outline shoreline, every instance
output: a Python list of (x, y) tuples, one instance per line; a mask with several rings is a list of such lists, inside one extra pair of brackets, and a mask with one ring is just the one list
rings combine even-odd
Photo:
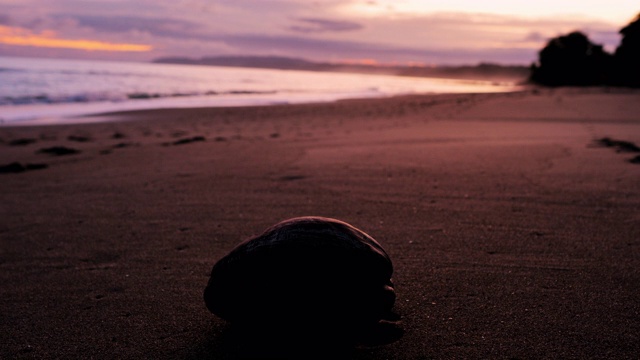
[(212, 265), (239, 242), (284, 219), (308, 214), (336, 218), (362, 229), (381, 243), (393, 262), (397, 298), (394, 310), (400, 316), (405, 335), (388, 345), (355, 348), (349, 356), (354, 359), (485, 358), (630, 358), (640, 353), (640, 302), (636, 290), (640, 279), (640, 216), (640, 165), (628, 161), (639, 154), (593, 143), (605, 137), (640, 145), (640, 92), (628, 89), (535, 89), (516, 93), (412, 95), (379, 99), (355, 99), (324, 103), (275, 106), (150, 110), (109, 114), (118, 121), (73, 125), (0, 127), (0, 166), (21, 165), (0, 175), (3, 185), (0, 233), (0, 280), (4, 284), (0, 301), (0, 358), (133, 358), (234, 359), (238, 352), (227, 323), (207, 312), (202, 297)]
[[(207, 105), (205, 101), (202, 105), (181, 104), (176, 105), (148, 106), (133, 106), (129, 108), (110, 110), (98, 110), (85, 113), (72, 111), (70, 115), (52, 115), (31, 120), (22, 120), (0, 123), (0, 128), (51, 126), (66, 126), (95, 124), (114, 121), (122, 117), (135, 118), (138, 113), (143, 115), (148, 112), (167, 111), (186, 111), (208, 109), (228, 109), (284, 107), (293, 106), (318, 105), (356, 101), (385, 101), (397, 99), (453, 97), (481, 96), (485, 95), (496, 96), (512, 94), (531, 94), (536, 95), (541, 93), (548, 94), (552, 93), (567, 94), (636, 94), (640, 91), (636, 89), (621, 87), (570, 87), (548, 88), (532, 85), (515, 85), (517, 90), (506, 91), (467, 93), (423, 93), (386, 95), (359, 97), (350, 97), (327, 100), (314, 100), (288, 103), (273, 101), (265, 103), (244, 103), (225, 105)], [(67, 104), (60, 104), (63, 108)], [(44, 114), (46, 109), (42, 109)]]
[[(325, 102), (348, 98), (374, 98), (412, 93), (455, 93), (475, 91), (485, 91), (492, 92), (517, 89), (517, 84), (491, 81), (397, 76), (392, 75), (333, 72), (318, 73), (313, 71), (218, 67), (151, 63), (116, 63), (73, 60), (4, 59), (0, 56), (0, 66), (8, 69), (6, 83), (0, 94), (0, 123), (28, 122), (32, 123), (57, 121), (73, 116), (118, 111), (161, 108), (181, 108), (229, 106), (239, 106)], [(38, 85), (30, 81), (29, 77), (40, 77)]]

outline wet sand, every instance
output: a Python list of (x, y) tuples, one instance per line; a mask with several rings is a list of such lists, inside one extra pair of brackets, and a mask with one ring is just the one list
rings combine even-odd
[(640, 145), (640, 92), (621, 89), (546, 89), (508, 94), (427, 95), (288, 106), (144, 111), (111, 115), (115, 122), (60, 126), (0, 127), (0, 179), (2, 186), (0, 220), (0, 358), (230, 359), (239, 347), (224, 322), (207, 311), (202, 296), (212, 265), (237, 243), (286, 218), (309, 215), (338, 218), (364, 230), (380, 242), (392, 258), (397, 297), (395, 312), (400, 315), (404, 336), (389, 345), (356, 348), (350, 356), (355, 359), (449, 359), (635, 358), (640, 351), (640, 165), (632, 162), (640, 153), (615, 145), (617, 141)]

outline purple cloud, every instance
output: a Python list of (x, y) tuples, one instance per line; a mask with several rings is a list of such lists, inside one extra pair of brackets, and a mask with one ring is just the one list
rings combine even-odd
[(344, 21), (340, 21), (316, 18), (300, 18), (296, 20), (302, 24), (289, 27), (288, 29), (296, 32), (307, 33), (341, 32), (359, 30), (363, 28), (362, 25), (354, 22)]
[(6, 15), (0, 14), (0, 24), (3, 25), (8, 25), (12, 22), (11, 21), (10, 17)]
[[(99, 31), (119, 33), (132, 31), (134, 30), (146, 32), (159, 36), (174, 37), (182, 37), (191, 35), (192, 32), (201, 28), (202, 26), (188, 21), (170, 18), (152, 18), (133, 16), (123, 16), (113, 17), (81, 15), (70, 16), (81, 26), (88, 27)], [(61, 17), (64, 15), (57, 15)]]

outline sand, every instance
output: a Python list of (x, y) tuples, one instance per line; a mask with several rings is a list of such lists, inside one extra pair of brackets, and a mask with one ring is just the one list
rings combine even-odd
[(0, 212), (0, 358), (71, 359), (171, 359), (234, 358), (238, 346), (224, 321), (207, 312), (202, 296), (212, 265), (237, 243), (288, 217), (311, 215), (339, 218), (365, 231), (378, 240), (393, 259), (397, 300), (394, 311), (400, 315), (404, 336), (392, 343), (375, 347), (359, 346), (349, 355), (355, 359), (585, 359), (630, 359), (640, 354), (640, 165), (628, 161), (640, 154), (602, 146), (593, 141), (604, 138), (640, 144), (640, 92), (621, 89), (536, 89), (512, 94), (427, 95), (290, 106), (160, 110), (109, 115), (113, 121), (97, 124), (0, 128), (1, 203)]

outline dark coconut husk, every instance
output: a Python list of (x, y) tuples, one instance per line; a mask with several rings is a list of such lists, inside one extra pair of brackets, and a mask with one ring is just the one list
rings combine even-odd
[(388, 255), (378, 242), (362, 231), (342, 221), (319, 217), (300, 217), (281, 222), (267, 229), (261, 234), (243, 242), (215, 264), (204, 294), (205, 303), (210, 311), (240, 328), (266, 339), (289, 338), (299, 342), (306, 338), (348, 343), (357, 338), (359, 333), (382, 320), (389, 314), (396, 298), (391, 278), (394, 269)]

